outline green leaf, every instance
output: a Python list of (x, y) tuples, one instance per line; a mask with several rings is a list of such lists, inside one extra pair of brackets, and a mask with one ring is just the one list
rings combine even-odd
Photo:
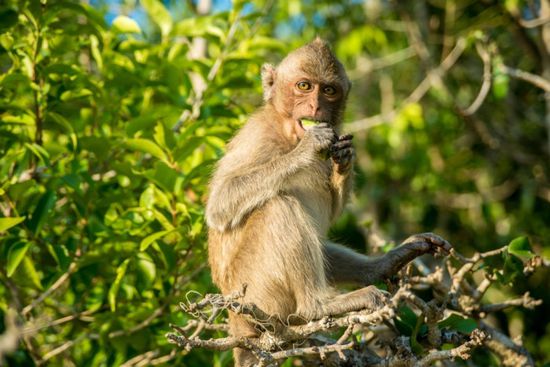
[(49, 190), (41, 197), (29, 221), (28, 226), (31, 231), (36, 234), (40, 231), (51, 210), (52, 210), (55, 204), (57, 197), (55, 192)]
[(510, 242), (508, 246), (508, 252), (519, 257), (531, 259), (535, 255), (532, 251), (528, 238), (524, 236), (515, 239)]
[(174, 247), (161, 242), (153, 245), (153, 247), (158, 253), (161, 260), (168, 271), (170, 272), (174, 271), (177, 265), (177, 253)]
[(112, 24), (115, 30), (124, 33), (140, 33), (142, 32), (137, 22), (134, 20), (128, 17), (123, 15), (119, 15), (113, 20)]
[(27, 251), (30, 246), (29, 242), (20, 241), (12, 245), (9, 250), (7, 258), (7, 277), (11, 277), (23, 259)]
[(187, 139), (183, 142), (182, 146), (178, 147), (173, 154), (174, 160), (179, 163), (183, 163), (187, 158), (191, 157), (191, 155), (200, 145), (205, 143), (205, 137), (192, 136)]
[(167, 36), (170, 32), (173, 26), (173, 22), (170, 14), (164, 6), (161, 1), (157, 0), (141, 0), (140, 2), (143, 6), (155, 24), (157, 24), (161, 30), (163, 37)]
[(89, 292), (85, 300), (85, 306), (86, 310), (93, 312), (99, 309), (103, 304), (104, 299), (105, 295), (105, 290), (102, 284), (96, 284)]
[(523, 276), (523, 263), (520, 258), (516, 257), (516, 256), (509, 253), (504, 253), (503, 255), (505, 260), (503, 265), (502, 272), (498, 272), (497, 275), (498, 279), (504, 284), (512, 284), (518, 277)]
[(28, 125), (32, 125), (36, 122), (35, 121), (34, 117), (28, 114), (22, 114), (15, 116), (7, 114), (3, 114), (1, 119), (0, 122), (3, 124), (17, 124)]
[(493, 95), (498, 99), (503, 99), (508, 94), (509, 84), (509, 76), (505, 74), (500, 73), (496, 73), (493, 78), (492, 89)]
[(136, 263), (136, 267), (138, 278), (139, 290), (142, 291), (149, 288), (153, 283), (156, 277), (156, 266), (152, 258), (146, 252), (142, 252), (137, 254), (138, 258)]
[(156, 183), (159, 187), (168, 192), (174, 192), (178, 180), (183, 180), (183, 175), (179, 172), (174, 169), (167, 164), (163, 162), (156, 162), (154, 169), (145, 172), (145, 177)]
[(116, 311), (116, 298), (121, 285), (123, 279), (127, 270), (130, 259), (126, 259), (117, 267), (116, 274), (117, 274), (115, 280), (111, 286), (108, 293), (108, 299), (111, 311)]
[(17, 273), (21, 275), (26, 282), (28, 282), (38, 289), (42, 291), (43, 287), (41, 283), (40, 278), (32, 260), (27, 256), (25, 256), (21, 264)]
[(168, 162), (168, 158), (166, 154), (157, 144), (152, 141), (145, 139), (139, 138), (134, 139), (129, 139), (124, 142), (124, 145), (128, 148), (132, 150), (140, 151), (146, 153), (148, 153), (157, 158)]
[(173, 231), (168, 230), (164, 230), (164, 231), (157, 232), (150, 235), (146, 237), (141, 241), (140, 246), (140, 251), (144, 251), (154, 242), (168, 234), (172, 232)]
[(47, 243), (46, 245), (48, 250), (51, 255), (56, 261), (62, 271), (66, 271), (70, 264), (71, 260), (69, 252), (65, 246), (58, 244), (54, 245), (54, 244)]
[(155, 209), (152, 210), (154, 218), (167, 230), (172, 231), (176, 228), (174, 226), (168, 218), (161, 212)]
[(4, 218), (0, 218), (0, 232), (3, 232), (14, 226), (15, 226), (25, 220), (25, 217), (8, 217)]
[(209, 177), (210, 174), (213, 168), (212, 169), (213, 165), (217, 162), (214, 160), (205, 160), (192, 169), (185, 177), (184, 183), (182, 184), (187, 185), (190, 181), (198, 177)]
[(443, 320), (438, 323), (439, 328), (444, 329), (442, 328), (447, 328), (458, 331), (465, 334), (470, 334), (473, 330), (477, 328), (477, 323), (474, 319), (470, 318), (466, 318), (461, 316), (457, 314), (451, 314), (450, 316)]
[(13, 26), (17, 23), (18, 16), (17, 12), (11, 9), (3, 9), (0, 13), (0, 33), (2, 33), (7, 30)]
[(47, 75), (53, 74), (64, 75), (72, 76), (77, 75), (79, 74), (79, 70), (74, 66), (60, 63), (54, 63), (56, 64), (51, 64), (46, 67), (45, 67), (43, 72)]
[(25, 147), (31, 151), (36, 157), (40, 159), (42, 163), (46, 165), (50, 165), (49, 160), (49, 154), (42, 146), (35, 143), (25, 143)]
[(74, 129), (71, 123), (66, 118), (59, 114), (54, 112), (50, 112), (46, 115), (64, 129), (68, 134), (71, 140), (73, 146), (73, 150), (77, 148), (77, 137), (74, 131)]
[(155, 127), (153, 136), (158, 145), (166, 149), (170, 149), (174, 147), (175, 143), (174, 135), (172, 131), (166, 129), (165, 125), (159, 121)]
[(82, 98), (90, 96), (94, 93), (88, 89), (84, 88), (76, 90), (69, 90), (62, 93), (60, 97), (61, 101), (65, 101), (64, 102), (80, 98)]
[(401, 333), (406, 335), (411, 336), (417, 325), (417, 321), (418, 317), (411, 308), (405, 306), (399, 307), (397, 318), (395, 319), (396, 323), (395, 323), (397, 328)]
[(101, 70), (103, 69), (103, 60), (102, 55), (100, 49), (100, 43), (98, 37), (94, 35), (90, 35), (90, 43), (91, 53), (93, 57), (96, 62), (98, 69)]
[(217, 26), (215, 16), (204, 16), (200, 17), (195, 17), (187, 18), (177, 23), (175, 27), (176, 33), (180, 35), (189, 36), (200, 36), (211, 35), (222, 39), (226, 36), (224, 32), (221, 28)]

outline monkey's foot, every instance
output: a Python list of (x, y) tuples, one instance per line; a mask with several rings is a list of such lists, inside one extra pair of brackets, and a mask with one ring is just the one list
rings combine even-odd
[(390, 304), (391, 294), (388, 292), (381, 290), (373, 285), (371, 285), (364, 288), (358, 290), (357, 292), (362, 292), (365, 299), (364, 309), (371, 311), (376, 311), (389, 304)]

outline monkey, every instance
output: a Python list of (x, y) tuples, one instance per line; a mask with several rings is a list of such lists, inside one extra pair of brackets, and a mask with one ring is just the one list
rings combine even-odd
[[(450, 244), (439, 236), (427, 233), (412, 236), (397, 247), (380, 257), (368, 257), (327, 239), (326, 234), (332, 222), (339, 216), (351, 192), (355, 155), (351, 135), (339, 135), (346, 102), (351, 85), (343, 66), (323, 39), (317, 39), (290, 53), (276, 67), (265, 63), (261, 72), (264, 103), (228, 143), (226, 153), (218, 162), (211, 179), (205, 213), (208, 230), (208, 255), (213, 281), (224, 294), (229, 294), (248, 284), (243, 302), (253, 303), (266, 313), (286, 320), (292, 315), (307, 321), (364, 309), (377, 309), (387, 303), (387, 296), (372, 284), (392, 276), (407, 263), (419, 255), (450, 250)], [(235, 336), (256, 337), (260, 332), (238, 315), (230, 314), (230, 333)], [(250, 366), (257, 362), (251, 352), (236, 348), (234, 354), (235, 366)], [(337, 294), (334, 286), (339, 283), (356, 284), (363, 287), (345, 294)], [(306, 128), (305, 121), (316, 121), (314, 126)]]

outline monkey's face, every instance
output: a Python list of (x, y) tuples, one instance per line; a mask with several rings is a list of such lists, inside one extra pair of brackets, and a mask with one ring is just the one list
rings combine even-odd
[(319, 122), (327, 122), (336, 126), (339, 122), (345, 96), (342, 86), (337, 83), (333, 83), (316, 80), (303, 76), (289, 83), (289, 88), (291, 92), (290, 100), (292, 101), (292, 117), (299, 125), (302, 131), (305, 130), (303, 124), (303, 120), (311, 120)]
[(347, 95), (350, 88), (350, 82), (341, 63), (337, 59), (324, 41), (318, 39), (290, 53), (275, 70), (271, 65), (265, 65), (262, 71), (262, 81), (264, 88), (264, 97), (268, 103), (272, 103), (279, 114), (284, 117), (286, 121), (293, 124), (292, 129), (301, 138), (305, 131), (302, 121), (306, 119), (321, 122), (327, 122), (336, 128), (341, 122)]

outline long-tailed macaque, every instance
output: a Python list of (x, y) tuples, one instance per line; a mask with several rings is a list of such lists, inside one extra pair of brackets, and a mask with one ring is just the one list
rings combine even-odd
[[(265, 312), (285, 320), (291, 315), (307, 320), (368, 308), (375, 309), (386, 302), (385, 295), (371, 284), (393, 275), (409, 261), (422, 254), (451, 248), (446, 241), (430, 233), (412, 236), (401, 246), (380, 257), (370, 258), (327, 240), (325, 236), (331, 223), (340, 213), (350, 193), (354, 154), (351, 135), (338, 135), (350, 83), (343, 67), (323, 40), (317, 39), (291, 53), (276, 67), (264, 65), (262, 72), (265, 105), (254, 114), (228, 145), (226, 155), (220, 160), (211, 182), (205, 218), (209, 227), (209, 258), (213, 279), (225, 295), (239, 290), (245, 282), (248, 286), (244, 301), (254, 303)], [(231, 333), (236, 336), (255, 337), (258, 332), (240, 316), (230, 315)], [(331, 285), (339, 282), (355, 283), (365, 287), (346, 294), (337, 295)], [(235, 355), (236, 366), (248, 366), (256, 361), (251, 353), (237, 349)], [(313, 120), (319, 123), (306, 129), (305, 120)]]

